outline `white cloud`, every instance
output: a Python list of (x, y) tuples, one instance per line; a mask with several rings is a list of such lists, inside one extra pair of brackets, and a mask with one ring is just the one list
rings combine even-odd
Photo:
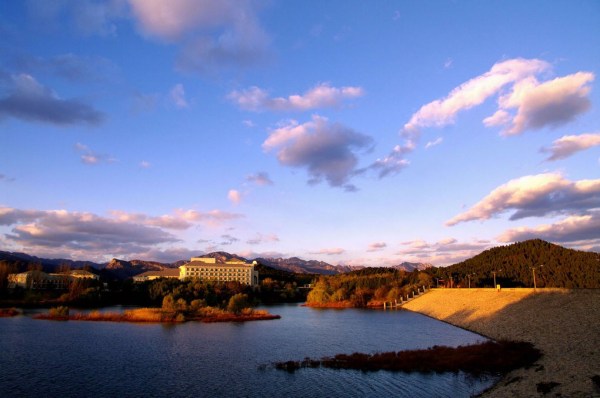
[(253, 183), (260, 186), (273, 185), (273, 181), (269, 177), (268, 173), (264, 172), (258, 172), (258, 173), (246, 176), (246, 181)]
[(271, 234), (265, 235), (258, 233), (256, 236), (247, 240), (246, 243), (250, 245), (257, 245), (265, 243), (274, 243), (279, 242), (279, 238), (276, 234)]
[(179, 83), (174, 86), (171, 90), (169, 94), (170, 97), (173, 103), (179, 108), (186, 108), (190, 107), (186, 99), (185, 91), (183, 85)]
[(237, 205), (238, 204), (241, 202), (242, 198), (242, 194), (237, 190), (232, 189), (228, 191), (228, 198), (232, 203)]
[(537, 238), (559, 243), (568, 243), (577, 245), (588, 243), (594, 241), (600, 245), (600, 212), (594, 211), (588, 214), (582, 215), (573, 215), (552, 224), (545, 224), (534, 227), (521, 227), (508, 230), (499, 236), (498, 240), (502, 242), (514, 242)]
[(204, 213), (193, 210), (177, 210), (172, 214), (155, 216), (139, 213), (129, 213), (122, 211), (111, 211), (107, 217), (87, 212), (73, 212), (65, 210), (25, 210), (0, 206), (0, 226), (12, 228), (9, 233), (0, 234), (0, 241), (8, 242), (13, 250), (23, 251), (37, 255), (47, 254), (56, 257), (87, 259), (101, 261), (117, 256), (131, 258), (151, 258), (169, 256), (172, 260), (177, 251), (185, 255), (184, 258), (190, 257), (185, 249), (177, 249), (170, 246), (181, 241), (175, 234), (201, 224), (205, 226), (219, 226), (243, 216), (216, 210)]
[(550, 148), (542, 148), (540, 152), (550, 153), (550, 156), (545, 160), (549, 161), (553, 161), (566, 158), (580, 151), (596, 146), (600, 145), (600, 133), (588, 133), (590, 134), (572, 135), (566, 135), (557, 140), (555, 140)]
[[(545, 82), (538, 82), (536, 76), (543, 75), (551, 70), (551, 65), (544, 60), (515, 58), (495, 63), (490, 70), (461, 84), (452, 90), (446, 97), (429, 102), (421, 107), (402, 128), (401, 134), (406, 144), (397, 146), (386, 158), (377, 160), (372, 167), (379, 170), (379, 177), (400, 172), (408, 163), (405, 159), (406, 155), (414, 150), (420, 138), (422, 129), (429, 127), (441, 127), (454, 124), (458, 113), (480, 105), (493, 96), (498, 96), (498, 108), (494, 114), (484, 119), (483, 124), (487, 127), (504, 126), (503, 134), (510, 135), (519, 134), (529, 129), (538, 129), (546, 127), (555, 127), (569, 122), (588, 109), (591, 103), (588, 97), (590, 89), (588, 85), (594, 78), (594, 74), (587, 72), (580, 72)], [(516, 116), (510, 113), (516, 109)]]
[(237, 104), (240, 108), (251, 111), (305, 111), (313, 109), (337, 107), (341, 106), (343, 100), (360, 97), (364, 94), (363, 89), (359, 87), (354, 87), (350, 86), (338, 88), (330, 86), (328, 83), (322, 83), (307, 91), (302, 95), (295, 94), (291, 95), (286, 98), (280, 97), (270, 98), (268, 92), (258, 87), (252, 87), (248, 89), (240, 91), (233, 91), (227, 96), (231, 101)]
[(509, 210), (516, 210), (509, 219), (514, 220), (535, 216), (541, 216), (574, 212), (581, 212), (600, 207), (600, 180), (590, 180), (570, 181), (566, 179), (559, 173), (547, 173), (536, 175), (526, 176), (512, 180), (498, 187), (467, 211), (456, 216), (445, 224), (451, 226), (467, 221), (488, 219), (493, 216)]
[(311, 254), (326, 255), (339, 255), (344, 253), (345, 251), (344, 249), (340, 248), (325, 248), (315, 252), (311, 252)]
[(548, 70), (550, 66), (547, 62), (535, 59), (528, 60), (524, 59), (513, 59), (494, 64), (489, 71), (462, 84), (451, 91), (446, 98), (433, 101), (421, 107), (404, 126), (403, 130), (412, 134), (425, 127), (440, 127), (454, 123), (455, 116), (460, 112), (481, 104), (490, 97), (496, 94), (506, 85), (523, 79), (529, 76)]
[(425, 145), (425, 149), (429, 149), (430, 148), (438, 145), (442, 143), (443, 141), (443, 137), (439, 137), (433, 141), (430, 141)]
[(356, 167), (358, 163), (356, 151), (369, 149), (373, 140), (369, 137), (356, 132), (340, 124), (331, 123), (324, 117), (314, 115), (311, 121), (301, 124), (295, 121), (290, 121), (271, 132), (269, 136), (263, 143), (263, 148), (267, 151), (277, 150), (277, 158), (282, 165), (293, 167), (305, 167), (310, 175), (309, 184), (315, 184), (320, 182), (324, 179), (333, 187), (342, 187), (348, 191), (357, 189), (349, 181), (357, 172)]
[(74, 147), (76, 151), (80, 153), (80, 158), (83, 163), (89, 165), (94, 165), (102, 163), (113, 163), (117, 161), (115, 158), (105, 154), (100, 154), (92, 150), (85, 145), (80, 143), (76, 143)]
[(436, 242), (429, 242), (422, 240), (418, 240), (403, 242), (402, 245), (407, 247), (400, 250), (397, 255), (402, 256), (404, 261), (431, 263), (440, 266), (448, 265), (462, 261), (478, 254), (492, 245), (488, 240), (475, 240), (468, 242), (460, 242), (453, 238), (446, 238)]
[(518, 113), (512, 120), (512, 124), (503, 131), (506, 135), (520, 134), (529, 129), (539, 129), (547, 126), (554, 127), (562, 125), (572, 120), (578, 115), (588, 110), (591, 105), (588, 95), (590, 91), (588, 84), (594, 80), (594, 74), (586, 72), (580, 72), (541, 83), (532, 76), (517, 82), (510, 93), (500, 97), (499, 106), (505, 110), (516, 108)]
[(384, 242), (375, 242), (370, 244), (369, 245), (367, 251), (368, 252), (373, 252), (380, 251), (387, 247), (387, 244)]
[(147, 161), (144, 160), (139, 163), (139, 165), (140, 167), (146, 169), (151, 167), (151, 163)]
[(182, 43), (183, 47), (176, 65), (180, 70), (204, 73), (218, 72), (225, 66), (243, 66), (257, 63), (266, 56), (270, 40), (259, 23), (256, 14), (257, 2), (226, 0), (172, 0), (167, 2), (160, 0), (129, 0), (133, 14), (138, 23), (138, 29), (146, 36), (173, 43)]

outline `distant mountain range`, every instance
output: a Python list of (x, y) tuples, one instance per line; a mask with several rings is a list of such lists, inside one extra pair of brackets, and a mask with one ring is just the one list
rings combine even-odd
[[(489, 283), (488, 280), (495, 271), (499, 279), (521, 280), (526, 287), (530, 284), (528, 278), (531, 273), (530, 267), (545, 264), (545, 273), (540, 273), (541, 283), (578, 287), (596, 285), (596, 280), (600, 280), (600, 257), (599, 253), (575, 251), (537, 239), (489, 249), (472, 258), (448, 267), (433, 268), (432, 272), (441, 276), (453, 274), (460, 275), (473, 274), (472, 280)], [(112, 259), (109, 263), (97, 263), (89, 261), (75, 261), (67, 259), (45, 259), (22, 253), (0, 251), (0, 261), (9, 264), (15, 271), (23, 271), (32, 265), (41, 266), (46, 272), (51, 272), (62, 266), (73, 268), (93, 267), (99, 273), (110, 279), (125, 279), (147, 271), (157, 271), (177, 267), (187, 262), (187, 259), (171, 263), (162, 263), (153, 261)], [(296, 257), (289, 258), (259, 258), (253, 259), (263, 266), (294, 273), (331, 275), (359, 270), (366, 267), (362, 266), (334, 265), (321, 261), (300, 259)], [(430, 268), (432, 264), (422, 263), (404, 262), (391, 267), (408, 272)], [(224, 262), (235, 257), (248, 262), (252, 260), (221, 251), (205, 254), (201, 256), (216, 258), (218, 262)]]
[[(92, 267), (110, 277), (117, 279), (125, 279), (149, 271), (158, 271), (170, 268), (176, 268), (188, 261), (182, 260), (172, 263), (165, 263), (135, 259), (129, 261), (113, 258), (109, 263), (98, 263), (90, 261), (77, 261), (66, 259), (47, 259), (29, 255), (24, 253), (0, 251), (0, 261), (4, 260), (16, 266), (20, 272), (32, 265), (41, 266), (46, 272), (51, 272), (62, 266), (67, 266), (74, 269), (86, 267)], [(261, 258), (253, 259), (262, 265), (276, 269), (295, 273), (308, 274), (317, 274), (330, 275), (348, 272), (365, 268), (364, 266), (334, 265), (322, 261), (310, 260), (304, 260), (297, 257), (285, 258)], [(218, 263), (237, 258), (247, 261), (251, 260), (225, 252), (220, 251), (201, 255), (204, 257), (216, 258)], [(431, 267), (431, 264), (405, 262), (392, 267), (394, 268), (409, 271)]]

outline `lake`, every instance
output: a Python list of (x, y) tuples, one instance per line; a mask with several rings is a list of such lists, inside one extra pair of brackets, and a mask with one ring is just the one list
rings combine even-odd
[(276, 361), (300, 360), (306, 357), (318, 358), (341, 353), (395, 351), (441, 345), (457, 346), (484, 341), (483, 337), (416, 313), (400, 310), (386, 311), (353, 309), (337, 310), (322, 310), (292, 305), (268, 306), (270, 313), (282, 315), (280, 320), (239, 323), (202, 324), (190, 322), (176, 325), (34, 320), (27, 314), (12, 318), (0, 318), (0, 397), (110, 397), (283, 397), (468, 397), (494, 384), (498, 377), (473, 378), (461, 373), (427, 374), (318, 369), (302, 369), (294, 373), (275, 370), (269, 364)]

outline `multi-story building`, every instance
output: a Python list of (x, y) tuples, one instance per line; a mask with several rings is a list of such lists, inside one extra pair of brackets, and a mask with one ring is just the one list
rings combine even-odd
[(179, 279), (192, 278), (224, 282), (235, 281), (252, 286), (258, 286), (258, 273), (255, 269), (256, 262), (248, 263), (242, 260), (236, 259), (229, 260), (224, 263), (217, 263), (215, 258), (203, 257), (193, 257), (190, 262), (179, 267), (180, 272)]
[(20, 287), (28, 289), (67, 289), (71, 281), (77, 279), (89, 279), (98, 280), (99, 276), (88, 271), (82, 270), (74, 270), (68, 273), (64, 273), (60, 274), (56, 273), (47, 273), (38, 270), (28, 271), (16, 274), (8, 274), (8, 288)]

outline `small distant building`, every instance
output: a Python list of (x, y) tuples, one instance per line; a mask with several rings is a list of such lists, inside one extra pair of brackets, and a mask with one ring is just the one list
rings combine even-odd
[(37, 270), (33, 270), (20, 273), (8, 275), (8, 288), (13, 288), (18, 287), (35, 290), (48, 289), (67, 289), (71, 281), (79, 279), (99, 280), (99, 276), (88, 271), (82, 270), (74, 270), (67, 273), (48, 273)]
[(72, 272), (71, 270), (69, 275), (71, 278), (80, 279), (86, 279), (99, 280), (99, 275), (97, 275), (91, 272), (84, 270), (73, 270)]
[(258, 286), (258, 271), (255, 270), (256, 262), (248, 263), (239, 259), (232, 259), (228, 260), (224, 263), (217, 263), (216, 258), (204, 257), (193, 257), (189, 262), (179, 267), (179, 278), (183, 280), (187, 278), (197, 278), (205, 280), (224, 282), (236, 281), (247, 285), (254, 286)]
[(133, 277), (134, 282), (141, 282), (163, 278), (180, 278), (180, 271), (176, 267), (172, 269), (166, 269), (158, 271), (148, 271)]

